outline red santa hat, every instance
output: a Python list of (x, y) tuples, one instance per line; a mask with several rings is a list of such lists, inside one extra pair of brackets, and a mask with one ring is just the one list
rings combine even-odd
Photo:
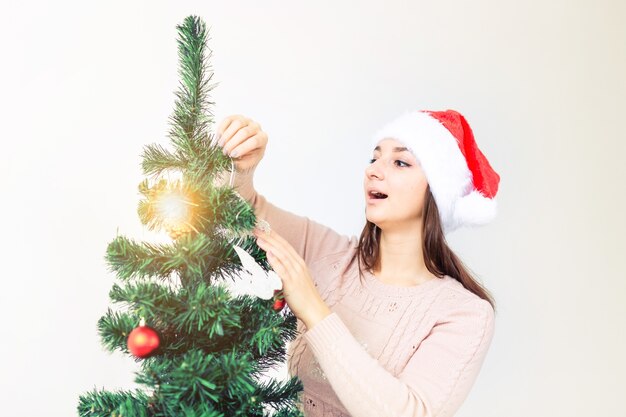
[(382, 139), (393, 138), (404, 144), (417, 159), (427, 179), (439, 211), (444, 233), (448, 233), (462, 226), (484, 225), (495, 217), (497, 210), (496, 195), (500, 178), (476, 144), (471, 128), (463, 115), (453, 110), (440, 111), (416, 110), (407, 111), (377, 131), (372, 139), (372, 150)]

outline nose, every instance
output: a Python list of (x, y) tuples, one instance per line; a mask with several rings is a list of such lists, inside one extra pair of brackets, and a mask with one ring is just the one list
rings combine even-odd
[(378, 163), (380, 161), (380, 157), (374, 161), (374, 162), (369, 164), (366, 168), (365, 173), (367, 178), (369, 179), (374, 178), (381, 179), (383, 178), (383, 174)]

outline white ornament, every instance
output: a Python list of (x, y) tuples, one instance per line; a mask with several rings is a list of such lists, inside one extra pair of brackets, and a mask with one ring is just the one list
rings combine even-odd
[(229, 292), (235, 297), (242, 295), (252, 295), (266, 300), (271, 299), (274, 295), (274, 291), (282, 289), (282, 281), (278, 275), (272, 270), (266, 272), (255, 260), (249, 253), (237, 245), (232, 245), (239, 257), (244, 270), (240, 274), (235, 277), (235, 282), (233, 283), (227, 280)]

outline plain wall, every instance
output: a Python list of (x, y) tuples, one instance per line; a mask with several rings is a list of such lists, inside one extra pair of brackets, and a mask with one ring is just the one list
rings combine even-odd
[(494, 295), (498, 306), (495, 337), (481, 372), (458, 417), (623, 416), (626, 335), (626, 289), (624, 267), (624, 220), (626, 61), (626, 4), (622, 1), (396, 1), (234, 2), (4, 1), (0, 7), (0, 108), (2, 147), (0, 155), (2, 228), (0, 314), (0, 396), (3, 416), (75, 416), (79, 395), (93, 388), (135, 389), (133, 359), (104, 351), (97, 333), (97, 322), (111, 304), (108, 295), (115, 278), (103, 262), (106, 246), (118, 233), (145, 239), (159, 238), (143, 229), (136, 212), (142, 148), (151, 142), (167, 145), (168, 117), (172, 114), (178, 80), (176, 27), (188, 14), (199, 14), (210, 28), (211, 62), (217, 86), (212, 93), (216, 123), (236, 112), (259, 121), (269, 136), (268, 149), (255, 174), (256, 189), (274, 204), (327, 225), (344, 234), (358, 235), (364, 223), (363, 177), (371, 133), (406, 109), (455, 109), (467, 116), (479, 145), (501, 177), (498, 218), (486, 227), (459, 230), (448, 237), (451, 246)]

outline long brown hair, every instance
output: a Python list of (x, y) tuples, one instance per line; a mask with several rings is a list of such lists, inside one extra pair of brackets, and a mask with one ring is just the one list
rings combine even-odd
[[(475, 280), (469, 270), (458, 257), (449, 247), (446, 241), (436, 203), (428, 185), (425, 194), (423, 216), (423, 256), (426, 267), (433, 274), (440, 278), (447, 275), (457, 280), (467, 289), (481, 298), (487, 300), (495, 311), (495, 300), (488, 290)], [(362, 280), (362, 266), (369, 270), (373, 268), (379, 257), (379, 245), (381, 229), (373, 223), (367, 220), (361, 233), (357, 250), (357, 254), (360, 276)]]

